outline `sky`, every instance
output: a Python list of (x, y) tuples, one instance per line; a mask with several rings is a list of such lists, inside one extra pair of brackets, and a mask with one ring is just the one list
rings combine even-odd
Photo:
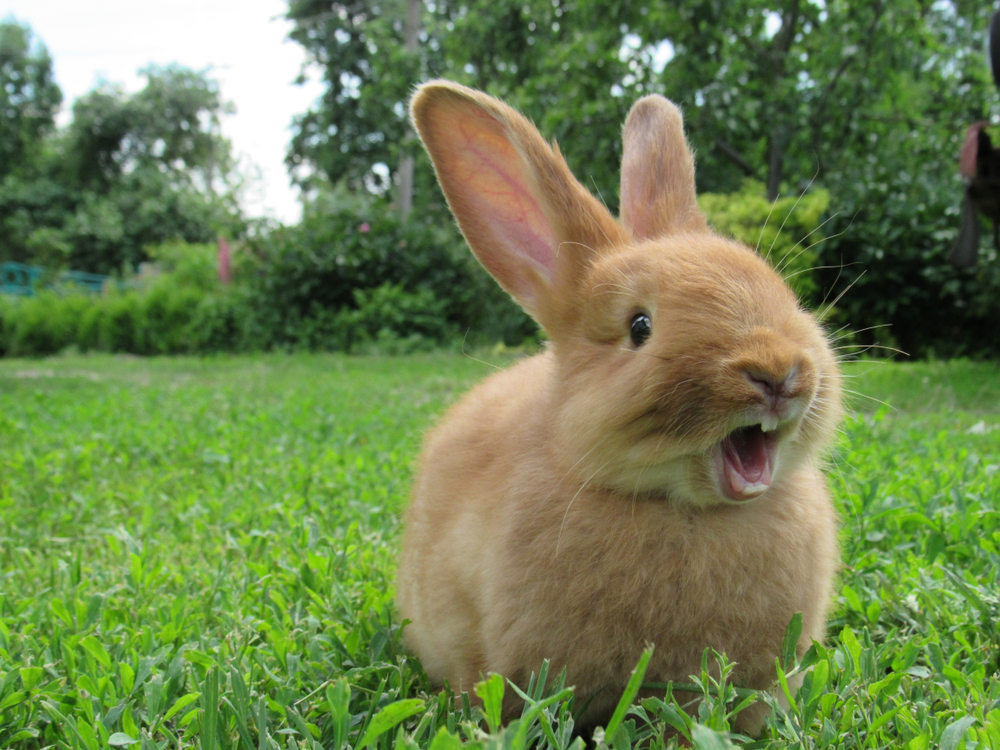
[(175, 62), (195, 70), (210, 69), (210, 75), (219, 82), (223, 98), (235, 104), (236, 114), (223, 118), (222, 133), (231, 140), (242, 171), (249, 179), (243, 205), (249, 216), (269, 216), (287, 222), (296, 222), (301, 214), (296, 191), (291, 187), (283, 161), (291, 135), (290, 125), (295, 114), (304, 112), (323, 91), (315, 76), (304, 86), (293, 85), (306, 56), (299, 45), (286, 39), (292, 25), (280, 17), (287, 8), (285, 0), (172, 0), (161, 2), (126, 0), (0, 0), (0, 20), (11, 16), (30, 25), (36, 37), (44, 43), (53, 58), (56, 80), (65, 96), (58, 123), (67, 124), (73, 100), (93, 89), (102, 79), (123, 85), (129, 93), (141, 89), (145, 80), (137, 72), (149, 64), (164, 65)]

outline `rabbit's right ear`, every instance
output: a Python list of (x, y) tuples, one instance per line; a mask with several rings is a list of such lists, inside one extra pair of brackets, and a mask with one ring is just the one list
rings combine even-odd
[(681, 111), (670, 101), (660, 95), (649, 95), (637, 101), (630, 110), (623, 129), (623, 152), (620, 201), (620, 219), (635, 240), (656, 238), (683, 231), (707, 231), (707, 223), (697, 204), (695, 182), (694, 158), (685, 139)]
[(558, 333), (572, 304), (577, 281), (594, 253), (602, 248), (622, 241), (622, 231), (607, 210), (573, 177), (558, 150), (549, 146), (530, 122), (512, 108), (487, 95), (447, 81), (433, 81), (419, 87), (411, 103), (411, 117), (431, 158), (450, 208), (476, 257), (508, 293), (552, 335)]

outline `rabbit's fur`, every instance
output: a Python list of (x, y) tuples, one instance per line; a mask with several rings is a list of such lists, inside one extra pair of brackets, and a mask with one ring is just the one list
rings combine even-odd
[[(695, 200), (693, 157), (684, 138), (680, 111), (663, 97), (649, 96), (635, 104), (625, 124), (620, 223), (571, 175), (563, 159), (522, 115), (490, 96), (438, 80), (418, 89), (410, 110), (448, 201), (474, 253), (501, 285), (541, 324), (551, 341), (545, 351), (487, 379), (456, 404), (426, 441), (407, 519), (396, 592), (406, 640), (433, 680), (467, 691), (488, 672), (497, 672), (523, 686), (547, 658), (553, 674), (564, 668), (582, 703), (592, 697), (585, 723), (606, 723), (646, 643), (655, 646), (646, 681), (685, 681), (700, 670), (703, 651), (709, 646), (736, 662), (737, 685), (770, 688), (785, 628), (796, 611), (805, 617), (799, 652), (822, 637), (837, 562), (836, 521), (820, 466), (840, 416), (840, 381), (836, 361), (819, 327), (775, 271), (747, 247), (711, 234)], [(760, 704), (741, 713), (737, 727), (754, 733), (761, 726), (765, 708)], [(633, 320), (644, 313), (653, 324), (648, 340), (632, 339)], [(507, 703), (508, 718), (520, 711), (515, 701)]]

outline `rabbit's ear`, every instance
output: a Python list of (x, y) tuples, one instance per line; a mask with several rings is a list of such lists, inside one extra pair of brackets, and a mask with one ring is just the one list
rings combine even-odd
[(573, 177), (559, 151), (548, 145), (533, 125), (512, 108), (484, 94), (450, 82), (435, 80), (420, 87), (411, 102), (411, 117), (432, 160), (448, 204), (473, 252), (495, 279), (552, 335), (572, 302), (577, 281), (593, 254), (602, 248), (622, 241), (622, 230), (607, 210)]
[(706, 220), (697, 205), (694, 176), (694, 159), (683, 134), (683, 119), (678, 108), (663, 96), (651, 95), (641, 99), (634, 104), (624, 124), (620, 205), (620, 219), (635, 240), (660, 237), (682, 231), (706, 231)]

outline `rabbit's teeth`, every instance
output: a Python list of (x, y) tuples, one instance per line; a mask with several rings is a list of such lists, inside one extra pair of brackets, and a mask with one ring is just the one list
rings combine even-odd
[(721, 480), (723, 492), (732, 500), (740, 501), (755, 498), (768, 489), (771, 484), (776, 452), (777, 436), (771, 432), (766, 431), (762, 426), (753, 425), (735, 430), (721, 443), (722, 475)]

